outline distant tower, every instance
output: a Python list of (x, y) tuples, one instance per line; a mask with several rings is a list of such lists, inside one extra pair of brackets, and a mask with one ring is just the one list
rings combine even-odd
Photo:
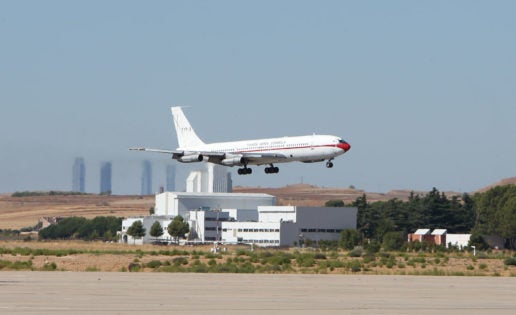
[(232, 185), (231, 176), (227, 169), (227, 167), (210, 163), (207, 164), (208, 174), (208, 192), (232, 192)]
[(73, 165), (72, 174), (72, 191), (76, 192), (80, 192), (84, 193), (85, 191), (85, 166), (84, 159), (81, 157), (77, 157)]
[(110, 162), (105, 162), (101, 164), (100, 185), (100, 193), (103, 194), (111, 194), (112, 190), (111, 180), (112, 178), (112, 163)]
[(141, 195), (148, 195), (152, 194), (152, 185), (151, 187), (152, 179), (152, 170), (150, 161), (146, 160), (143, 163), (143, 168), (141, 180)]
[(175, 175), (176, 171), (175, 169), (175, 165), (167, 165), (166, 170), (166, 190), (169, 191), (175, 191)]

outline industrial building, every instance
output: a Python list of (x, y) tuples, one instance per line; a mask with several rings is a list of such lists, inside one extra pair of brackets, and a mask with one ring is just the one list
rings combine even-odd
[[(134, 243), (139, 244), (150, 243), (156, 240), (149, 235), (150, 228), (155, 221), (159, 221), (164, 230), (164, 234), (159, 241), (172, 241), (166, 230), (168, 225), (176, 215), (180, 215), (189, 223), (190, 231), (187, 239), (191, 242), (211, 242), (215, 241), (227, 244), (236, 244), (240, 243), (253, 244), (260, 246), (291, 246), (309, 240), (316, 243), (321, 240), (330, 241), (338, 241), (343, 229), (356, 228), (357, 214), (357, 208), (324, 207), (275, 206), (275, 197), (267, 194), (193, 193), (165, 192), (156, 196), (155, 214), (151, 216), (125, 219), (122, 224), (121, 241), (130, 244)], [(148, 233), (144, 238), (135, 240), (125, 232), (137, 220), (141, 220)]]
[[(191, 210), (221, 210), (238, 209), (241, 216), (247, 210), (251, 210), (255, 212), (257, 217), (257, 210), (258, 206), (272, 206), (276, 204), (276, 199), (273, 195), (263, 194), (227, 193), (200, 193), (178, 192), (164, 192), (155, 196), (155, 215), (172, 216), (180, 215), (183, 217)], [(241, 217), (239, 220), (247, 220), (248, 218)]]
[(205, 164), (206, 169), (204, 170), (194, 171), (190, 173), (186, 181), (186, 192), (201, 192), (205, 193), (220, 192), (232, 192), (232, 184), (231, 173), (227, 171), (227, 167), (210, 163)]
[(316, 243), (321, 240), (328, 241), (336, 241), (340, 239), (340, 234), (343, 229), (356, 229), (357, 209), (348, 207), (310, 207), (288, 206), (261, 206), (257, 208), (258, 214), (258, 222), (221, 222), (222, 234), (221, 242), (226, 243), (251, 243), (264, 246), (290, 246), (310, 240)]
[(427, 228), (418, 229), (413, 233), (408, 234), (407, 242), (415, 242), (413, 241), (425, 242), (429, 244), (436, 245), (444, 246), (447, 248), (451, 246), (455, 246), (461, 249), (468, 246), (471, 234), (449, 234), (446, 229), (436, 229), (432, 230)]

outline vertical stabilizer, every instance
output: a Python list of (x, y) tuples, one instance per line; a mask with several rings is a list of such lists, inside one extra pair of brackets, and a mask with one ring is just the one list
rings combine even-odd
[(171, 110), (176, 131), (179, 148), (185, 148), (194, 146), (203, 145), (204, 143), (197, 135), (184, 114), (181, 107), (171, 107)]

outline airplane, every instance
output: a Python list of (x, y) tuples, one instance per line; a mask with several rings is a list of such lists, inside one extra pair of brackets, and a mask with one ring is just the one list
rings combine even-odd
[(169, 154), (176, 160), (183, 163), (206, 162), (232, 167), (239, 166), (238, 175), (252, 174), (252, 170), (248, 165), (268, 165), (265, 169), (265, 174), (274, 174), (279, 172), (279, 168), (273, 164), (297, 161), (306, 163), (321, 162), (326, 161), (326, 168), (332, 168), (334, 158), (345, 153), (350, 150), (350, 145), (339, 137), (331, 135), (312, 135), (274, 138), (212, 143), (207, 144), (200, 139), (184, 114), (181, 107), (171, 107), (172, 114), (179, 147), (175, 150), (152, 149), (143, 147), (132, 148), (128, 150), (153, 152)]

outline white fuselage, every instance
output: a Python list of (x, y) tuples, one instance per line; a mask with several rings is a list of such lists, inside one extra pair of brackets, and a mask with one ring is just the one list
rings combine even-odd
[(221, 142), (182, 148), (178, 148), (177, 150), (188, 152), (206, 152), (223, 153), (229, 155), (247, 154), (252, 156), (252, 154), (263, 155), (259, 160), (250, 159), (249, 164), (259, 165), (275, 163), (284, 163), (293, 161), (310, 162), (317, 162), (334, 158), (346, 152), (346, 149), (342, 147), (342, 140), (338, 137), (327, 135), (311, 135), (307, 136), (302, 136), (247, 140), (228, 142)]

